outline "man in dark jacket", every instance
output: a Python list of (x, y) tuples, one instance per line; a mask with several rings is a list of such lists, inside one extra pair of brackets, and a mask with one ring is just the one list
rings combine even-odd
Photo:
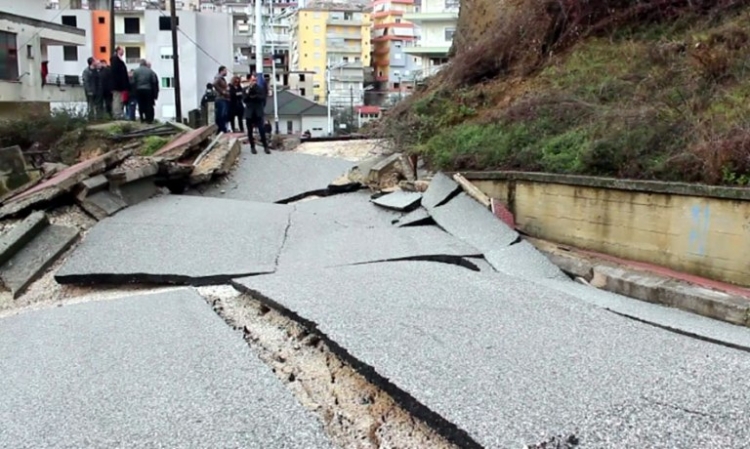
[(102, 102), (102, 85), (99, 67), (99, 63), (94, 57), (89, 57), (87, 61), (88, 65), (82, 74), (82, 80), (84, 89), (86, 96), (88, 108), (88, 118), (94, 120), (101, 118), (103, 105)]
[(127, 66), (123, 60), (124, 51), (122, 47), (118, 46), (115, 51), (115, 53), (111, 58), (110, 63), (112, 75), (113, 101), (113, 118), (118, 119), (123, 118), (124, 108), (124, 103), (123, 99), (130, 88)]
[(228, 125), (230, 101), (231, 98), (228, 84), (225, 77), (226, 77), (228, 71), (225, 66), (220, 66), (217, 74), (214, 79), (213, 85), (216, 92), (215, 107), (215, 122), (218, 128), (219, 132), (227, 133), (231, 132)]
[(270, 154), (264, 123), (264, 114), (265, 96), (266, 92), (264, 88), (257, 83), (257, 78), (254, 74), (250, 76), (249, 84), (244, 90), (243, 101), (245, 104), (245, 116), (249, 142), (251, 147), (251, 152), (257, 155), (253, 133), (253, 127), (257, 127), (264, 150), (265, 154)]
[(147, 61), (143, 58), (138, 68), (133, 71), (133, 82), (135, 86), (139, 112), (141, 115), (141, 120), (147, 123), (153, 123), (155, 113), (154, 108), (155, 102), (158, 97), (159, 90), (158, 81), (156, 74), (148, 65)]
[(102, 86), (102, 98), (104, 110), (109, 118), (113, 118), (113, 78), (111, 69), (107, 65), (105, 60), (101, 62), (100, 74)]

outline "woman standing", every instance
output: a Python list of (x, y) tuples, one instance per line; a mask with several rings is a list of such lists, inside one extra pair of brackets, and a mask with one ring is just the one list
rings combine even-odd
[(271, 154), (268, 144), (264, 124), (264, 109), (266, 93), (265, 89), (257, 83), (257, 79), (255, 74), (249, 75), (249, 84), (244, 90), (245, 115), (248, 137), (251, 148), (251, 153), (257, 154), (253, 132), (253, 128), (257, 127), (264, 150), (265, 154)]
[[(229, 122), (234, 132), (244, 132), (243, 120), (244, 116), (243, 95), (243, 90), (239, 76), (233, 76), (231, 85), (229, 87), (230, 100), (229, 111)], [(235, 117), (237, 120), (238, 125), (235, 125)]]

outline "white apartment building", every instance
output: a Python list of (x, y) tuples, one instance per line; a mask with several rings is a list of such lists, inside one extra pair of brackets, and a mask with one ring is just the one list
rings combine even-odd
[[(231, 16), (226, 14), (180, 10), (177, 14), (179, 30), (178, 35), (182, 109), (183, 117), (187, 116), (188, 111), (199, 108), (206, 83), (211, 82), (220, 64), (232, 68), (232, 41)], [(129, 68), (135, 69), (143, 57), (152, 63), (152, 68), (160, 78), (160, 91), (155, 110), (157, 119), (167, 120), (175, 118), (174, 75), (171, 35), (171, 20), (167, 11), (153, 9), (140, 10), (117, 10), (115, 17), (115, 44), (124, 47), (126, 62)], [(75, 51), (61, 47), (49, 49), (49, 69), (51, 73), (72, 73), (81, 74), (86, 65), (86, 59), (94, 53), (94, 40), (89, 39)], [(95, 35), (93, 27), (97, 26), (88, 10), (66, 10), (60, 15), (58, 11), (50, 10), (46, 14), (60, 23), (76, 21), (78, 27), (84, 29), (89, 36)]]
[(421, 72), (417, 78), (424, 78), (437, 72), (448, 59), (448, 53), (451, 47), (458, 19), (459, 5), (459, 0), (422, 0), (421, 11), (402, 15), (404, 20), (414, 23), (418, 28), (418, 38), (415, 46), (404, 48), (404, 52), (421, 58)]
[[(48, 53), (63, 45), (74, 46), (83, 45), (86, 41), (86, 31), (38, 19), (44, 16), (44, 2), (31, 1), (18, 8), (9, 5), (11, 1), (1, 0), (0, 6), (0, 116), (7, 117), (12, 116), (17, 117), (21, 112), (36, 111), (49, 111), (52, 104), (69, 102), (76, 103), (83, 100), (85, 96), (78, 74), (51, 71), (45, 78), (42, 74), (42, 62), (48, 59)], [(23, 11), (24, 15), (6, 13), (11, 10)]]

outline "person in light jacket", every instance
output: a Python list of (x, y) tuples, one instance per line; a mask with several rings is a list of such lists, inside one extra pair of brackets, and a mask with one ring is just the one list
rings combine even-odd
[(270, 154), (264, 123), (264, 107), (266, 99), (265, 96), (266, 90), (258, 84), (256, 75), (250, 75), (248, 86), (244, 89), (243, 96), (243, 101), (245, 105), (245, 115), (248, 137), (252, 153), (257, 155), (253, 133), (253, 129), (255, 126), (258, 130), (265, 154)]

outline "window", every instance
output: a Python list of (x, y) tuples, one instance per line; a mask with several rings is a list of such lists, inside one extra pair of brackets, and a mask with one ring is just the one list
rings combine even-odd
[(17, 47), (16, 38), (16, 34), (2, 31), (0, 31), (0, 79), (16, 81), (19, 76)]
[(100, 46), (99, 48), (99, 52), (102, 53), (107, 53), (107, 48), (104, 46)]
[(304, 97), (306, 96), (306, 89), (304, 88), (300, 88), (300, 95)]
[(399, 60), (401, 60), (403, 55), (401, 54), (403, 53), (394, 53), (394, 59)]
[[(171, 17), (167, 16), (163, 16), (159, 17), (159, 30), (163, 31), (167, 31), (171, 30)], [(179, 27), (179, 17), (176, 17), (176, 21), (175, 25)]]
[(98, 23), (101, 24), (105, 24), (105, 18), (103, 17), (98, 17)]
[(344, 15), (344, 20), (353, 20), (353, 13), (349, 12), (345, 12)]
[(314, 33), (319, 34), (317, 33), (321, 33), (321, 26), (319, 25), (315, 25), (313, 28)]
[(61, 23), (64, 25), (73, 27), (77, 27), (77, 20), (76, 16), (70, 15), (65, 15), (61, 17)]
[(163, 46), (161, 47), (160, 48), (160, 58), (163, 60), (169, 60), (173, 59), (173, 55), (172, 48), (171, 46)]
[(314, 46), (316, 47), (320, 47), (321, 45), (321, 40), (319, 39), (315, 39), (314, 42)]
[(305, 82), (305, 74), (299, 74), (299, 81), (301, 82)]
[(124, 17), (124, 34), (140, 34), (140, 19), (136, 17)]
[(445, 42), (446, 41), (451, 42), (455, 33), (455, 28), (445, 28), (444, 35)]
[(287, 134), (292, 134), (293, 132), (293, 123), (292, 121), (288, 121), (286, 122), (287, 126)]
[(78, 48), (75, 46), (63, 46), (63, 60), (66, 61), (78, 61)]
[(396, 18), (395, 21), (395, 23), (401, 23), (401, 18)]
[(321, 59), (322, 56), (320, 52), (315, 52), (314, 55), (314, 59)]
[(140, 47), (125, 47), (124, 50), (126, 63), (139, 63), (141, 58), (141, 51)]
[(162, 77), (161, 80), (161, 88), (169, 89), (174, 88), (174, 78), (172, 77)]

